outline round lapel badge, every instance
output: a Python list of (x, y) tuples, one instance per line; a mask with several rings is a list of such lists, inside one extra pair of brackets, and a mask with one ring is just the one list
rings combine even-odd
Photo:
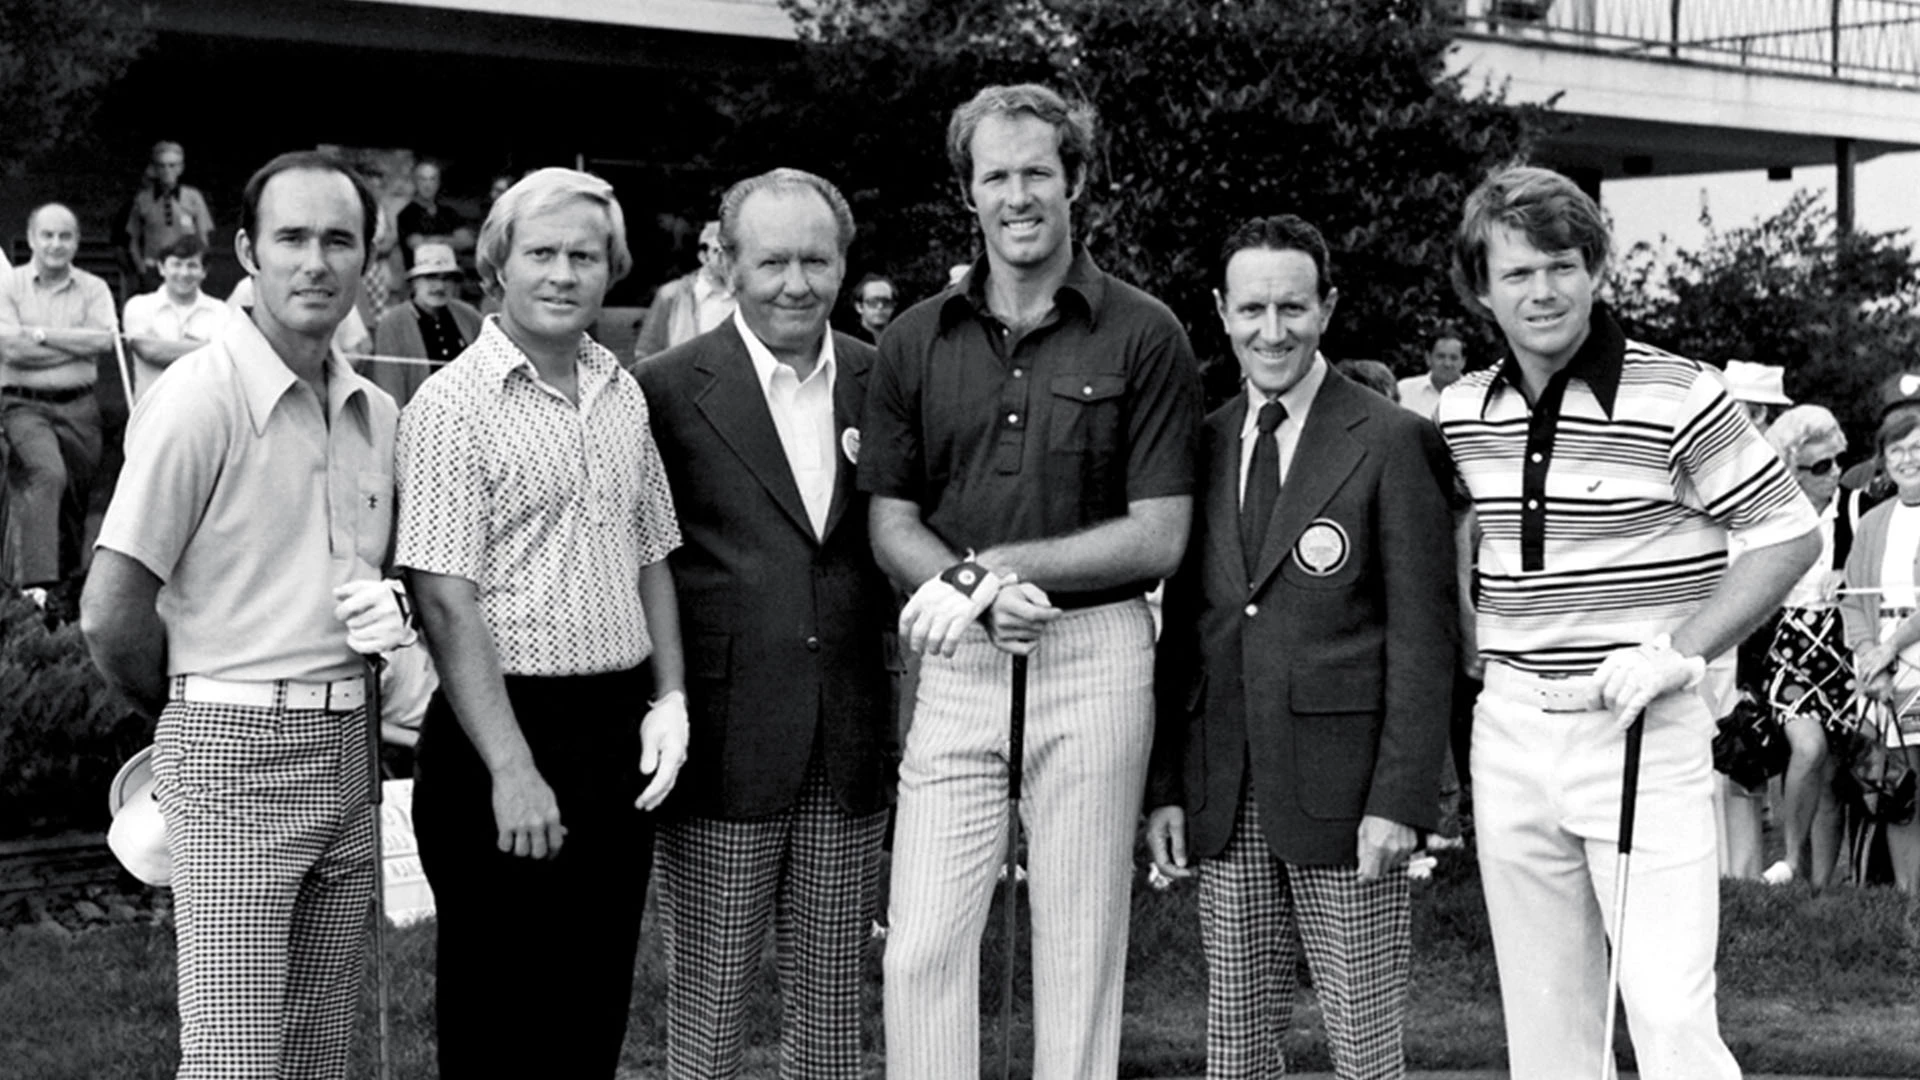
[(857, 465), (860, 443), (860, 432), (858, 428), (849, 427), (842, 430), (841, 438), (841, 447), (845, 456), (850, 463)]
[(1344, 566), (1350, 554), (1350, 540), (1343, 526), (1329, 519), (1319, 518), (1312, 521), (1301, 534), (1293, 549), (1292, 558), (1302, 571), (1314, 577), (1324, 577), (1334, 574)]

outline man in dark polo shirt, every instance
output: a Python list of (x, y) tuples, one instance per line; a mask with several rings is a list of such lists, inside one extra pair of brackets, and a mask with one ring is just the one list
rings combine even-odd
[(1091, 156), (1093, 114), (1041, 86), (989, 86), (952, 116), (948, 153), (982, 229), (986, 254), (956, 286), (907, 311), (888, 331), (870, 385), (858, 482), (871, 495), (871, 533), (880, 566), (913, 595), (901, 617), (902, 640), (925, 656), (900, 777), (885, 985), (889, 1070), (892, 1077), (978, 1077), (978, 949), (1006, 825), (1010, 653), (1030, 655), (1023, 801), (1034, 921), (1035, 1077), (1114, 1076), (1117, 1066), (1132, 848), (1152, 733), (1152, 620), (1142, 595), (1177, 566), (1188, 532), (1201, 393), (1190, 345), (1179, 323), (1161, 303), (1105, 273), (1071, 239), (1070, 205), (1083, 189)]

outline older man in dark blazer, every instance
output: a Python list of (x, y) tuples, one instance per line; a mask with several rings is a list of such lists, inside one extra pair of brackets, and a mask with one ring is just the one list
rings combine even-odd
[(1403, 1076), (1402, 1029), (1410, 948), (1405, 861), (1434, 822), (1457, 644), (1455, 580), (1443, 454), (1433, 425), (1335, 373), (1317, 348), (1336, 303), (1325, 242), (1310, 224), (1285, 214), (1241, 225), (1223, 246), (1217, 304), (1248, 388), (1206, 420), (1200, 466), (1203, 505), (1181, 569), (1168, 586), (1157, 673), (1157, 723), (1149, 790), (1149, 843), (1158, 869), (1175, 879), (1199, 872), (1203, 941), (1209, 969), (1207, 1062), (1209, 1080), (1279, 1076), (1295, 984), (1289, 919), (1297, 924), (1325, 1016), (1335, 1070), (1343, 1080)]
[(848, 205), (831, 183), (810, 174), (783, 168), (736, 184), (721, 201), (721, 237), (734, 266), (738, 309), (713, 331), (641, 363), (637, 370), (669, 477), (685, 543), (670, 557), (681, 605), (693, 734), (688, 763), (659, 836), (658, 856), (668, 911), (668, 1075), (679, 1080), (737, 1075), (742, 1043), (742, 1002), (759, 968), (767, 930), (775, 926), (784, 996), (782, 1076), (851, 1079), (860, 1076), (859, 974), (896, 756), (888, 659), (895, 613), (890, 586), (874, 563), (868, 539), (866, 498), (854, 486), (859, 420), (873, 348), (827, 328), (854, 228)]

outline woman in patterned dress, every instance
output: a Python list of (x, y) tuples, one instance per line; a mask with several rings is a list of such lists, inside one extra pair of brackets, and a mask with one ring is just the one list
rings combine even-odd
[(1823, 554), (1788, 594), (1764, 663), (1764, 687), (1768, 706), (1783, 725), (1792, 754), (1783, 781), (1784, 856), (1761, 875), (1769, 884), (1782, 884), (1800, 876), (1823, 888), (1831, 879), (1840, 846), (1840, 811), (1832, 785), (1838, 764), (1828, 741), (1844, 733), (1846, 706), (1853, 687), (1851, 661), (1837, 598), (1852, 537), (1836, 537), (1840, 454), (1846, 449), (1846, 439), (1831, 411), (1813, 404), (1788, 408), (1765, 433), (1819, 514)]

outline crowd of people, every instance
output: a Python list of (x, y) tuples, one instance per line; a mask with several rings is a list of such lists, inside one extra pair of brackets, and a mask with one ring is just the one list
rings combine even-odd
[[(1136, 833), (1163, 880), (1196, 879), (1208, 979), (1208, 1076), (1279, 1076), (1294, 997), (1296, 927), (1342, 1078), (1403, 1076), (1410, 938), (1408, 868), (1440, 824), (1443, 777), (1465, 766), (1515, 1077), (1557, 1077), (1611, 1058), (1609, 942), (1632, 930), (1616, 971), (1643, 1077), (1738, 1077), (1717, 1025), (1714, 975), (1723, 820), (1710, 747), (1738, 692), (1722, 658), (1759, 630), (1768, 658), (1747, 678), (1792, 745), (1783, 798), (1787, 878), (1834, 879), (1833, 784), (1865, 698), (1891, 705), (1890, 740), (1920, 679), (1920, 386), (1890, 404), (1876, 448), (1894, 498), (1868, 512), (1835, 494), (1844, 438), (1825, 409), (1791, 408), (1762, 435), (1729, 373), (1628, 338), (1596, 294), (1612, 245), (1596, 202), (1556, 172), (1514, 165), (1488, 175), (1464, 205), (1451, 259), (1455, 291), (1506, 343), (1499, 363), (1468, 373), (1460, 334), (1430, 342), (1425, 376), (1334, 366), (1319, 348), (1340, 303), (1335, 256), (1314, 224), (1282, 212), (1225, 231), (1210, 282), (1242, 390), (1207, 416), (1189, 334), (1162, 302), (1095, 263), (1072, 220), (1094, 159), (1094, 113), (1039, 85), (990, 86), (954, 110), (944, 141), (982, 247), (948, 288), (898, 314), (893, 282), (871, 275), (852, 289), (859, 333), (832, 329), (857, 223), (830, 179), (780, 168), (730, 186), (700, 237), (700, 268), (658, 290), (631, 358), (590, 336), (609, 287), (632, 268), (624, 211), (607, 182), (574, 169), (542, 168), (501, 187), (477, 233), (436, 205), (439, 169), (423, 162), (397, 222), (350, 166), (317, 151), (275, 157), (245, 185), (235, 246), (249, 281), (237, 308), (202, 298), (206, 201), (179, 184), (179, 147), (155, 147), (155, 172), (137, 248), (157, 286), (126, 308), (134, 415), (81, 603), (82, 630), (106, 678), (158, 722), (152, 759), (173, 868), (183, 1077), (345, 1076), (374, 873), (367, 656), (429, 655), (386, 676), (433, 680), (418, 735), (414, 820), (437, 911), (436, 1041), (441, 1076), (612, 1076), (622, 1050), (646, 890), (663, 892), (668, 1074), (692, 1079), (739, 1073), (747, 992), (770, 933), (779, 959), (783, 1075), (860, 1075), (860, 966), (892, 812), (883, 1006), (889, 1076), (979, 1076), (979, 942), (1002, 861), (1024, 826), (1037, 1078), (1116, 1076)], [(78, 222), (51, 204), (29, 222), (33, 258), (0, 289), (1, 418), (14, 453), (22, 586), (45, 588), (71, 572), (60, 505), (101, 450), (94, 359), (122, 339), (104, 284), (70, 265)], [(413, 298), (365, 318), (376, 354), (421, 353), (418, 368), (355, 370), (342, 335), (392, 260)], [(1913, 890), (1920, 825), (1882, 823), (1899, 884)], [(1613, 894), (1636, 799), (1632, 893)], [(916, 670), (904, 740), (894, 697), (909, 665)], [(456, 296), (469, 254), (487, 303)]]

